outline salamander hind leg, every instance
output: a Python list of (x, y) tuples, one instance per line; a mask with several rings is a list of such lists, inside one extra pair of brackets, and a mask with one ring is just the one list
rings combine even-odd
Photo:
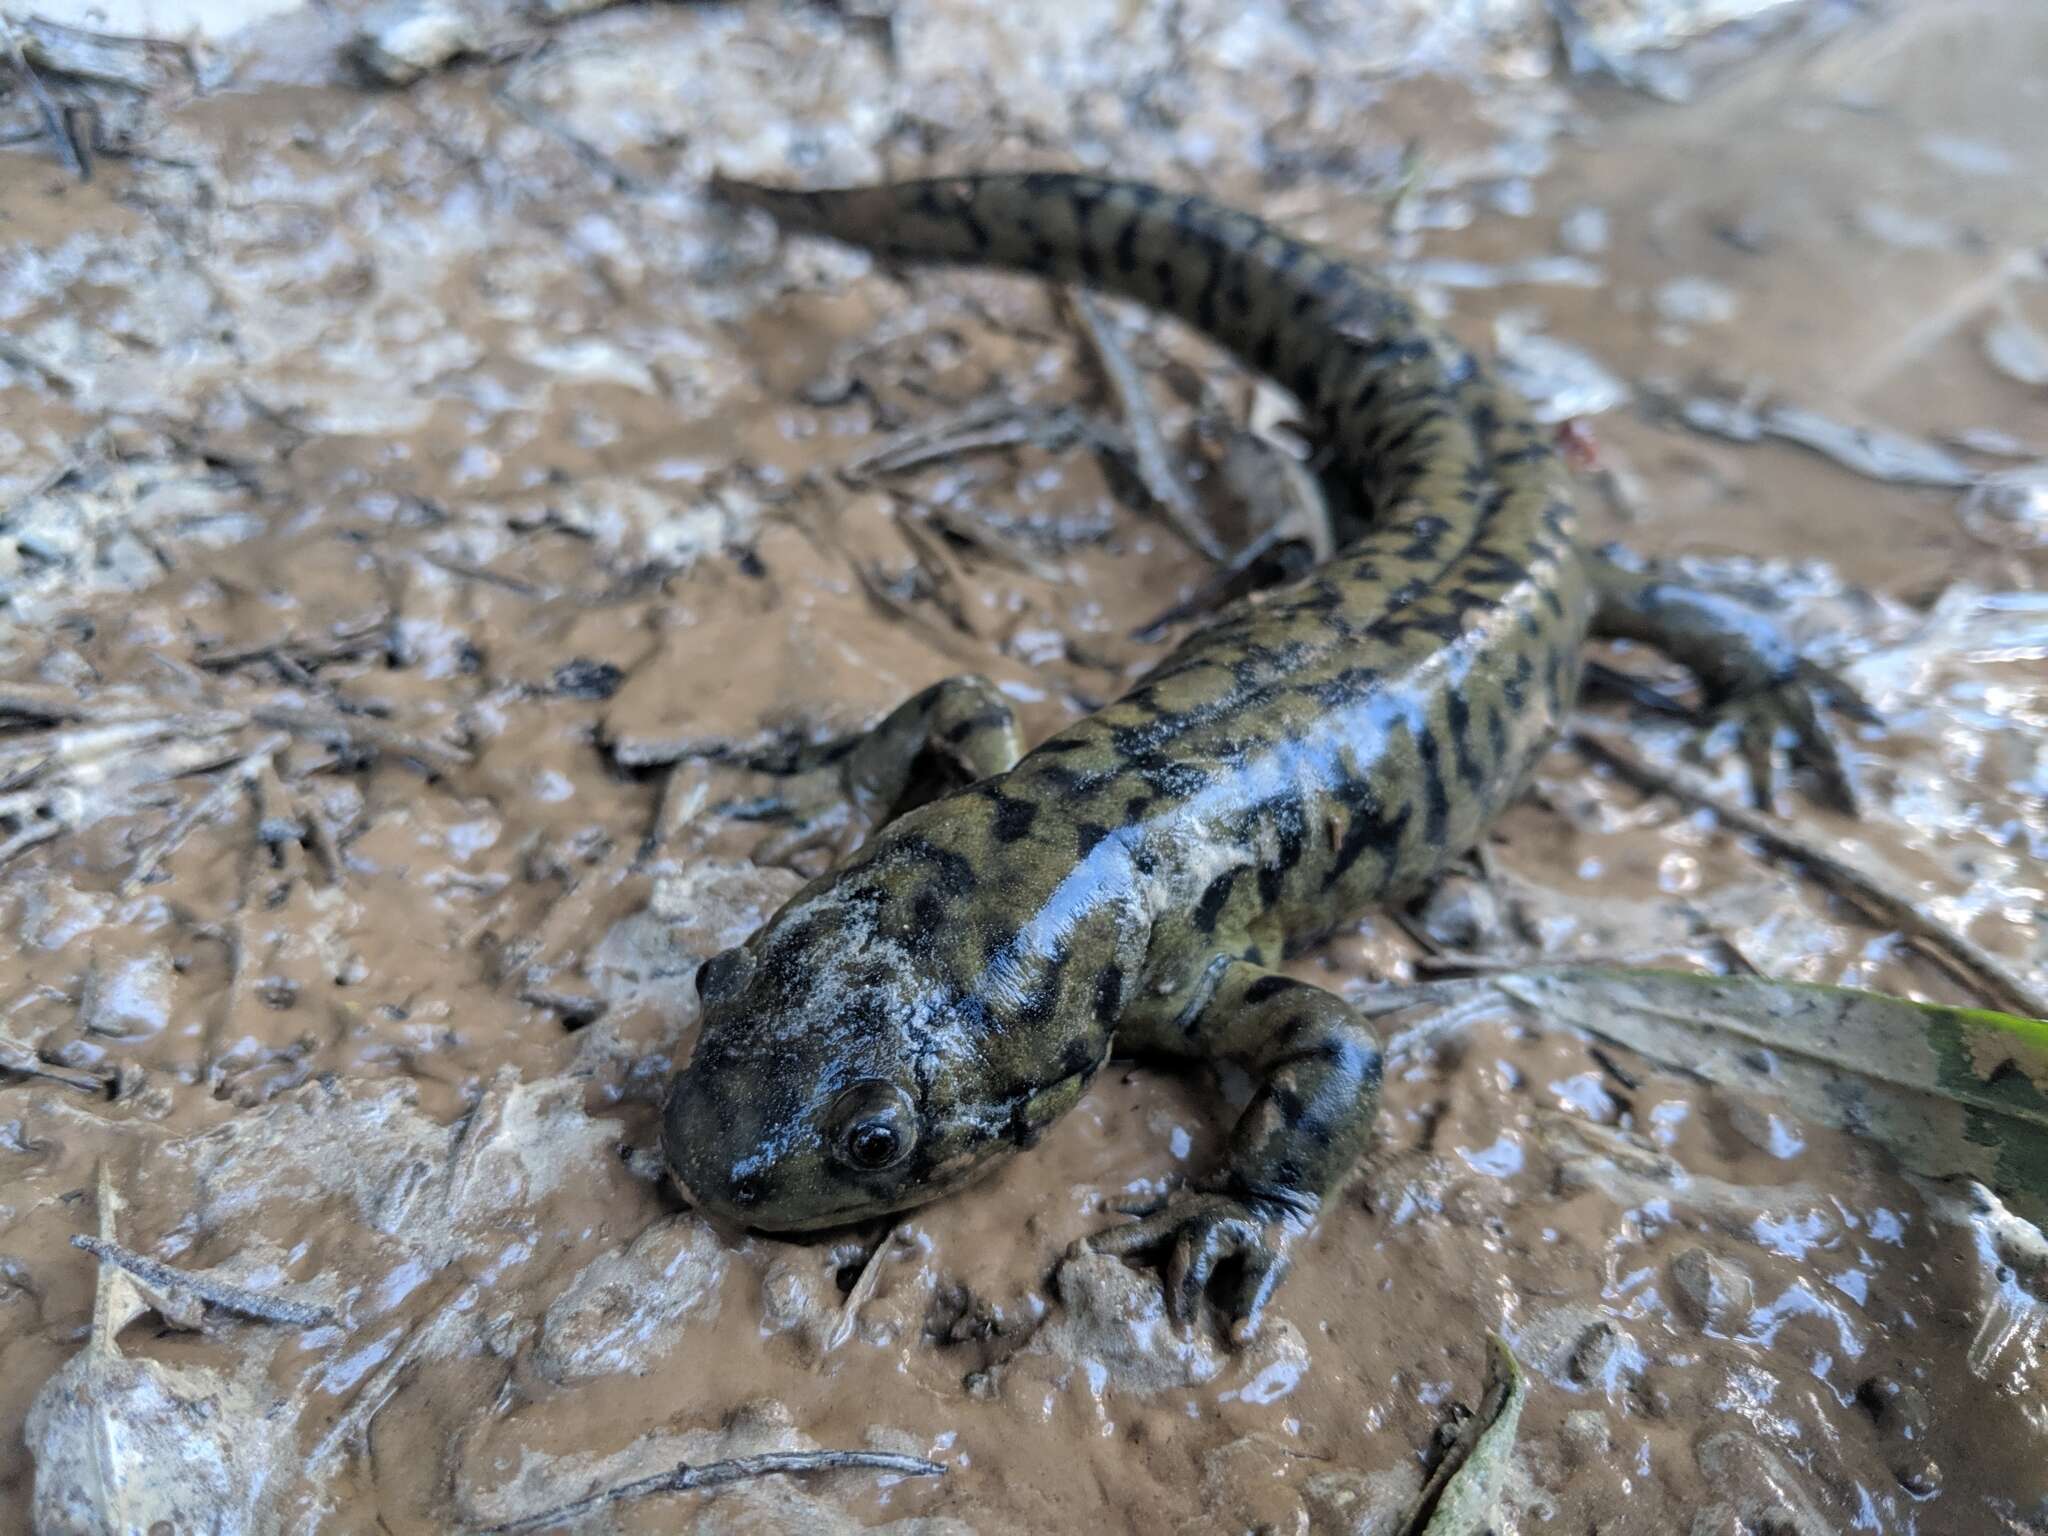
[(907, 699), (872, 729), (827, 748), (820, 755), (831, 772), (815, 776), (809, 788), (754, 804), (752, 814), (760, 819), (785, 819), (789, 824), (767, 839), (754, 855), (760, 862), (779, 863), (802, 851), (823, 846), (842, 858), (887, 821), (927, 799), (1012, 768), (1021, 756), (1021, 735), (1011, 706), (986, 678), (964, 675), (943, 679)]
[(1375, 1033), (1365, 1018), (1336, 995), (1241, 960), (1230, 960), (1209, 997), (1190, 1016), (1167, 1027), (1180, 1038), (1166, 1044), (1179, 1053), (1229, 1057), (1242, 1060), (1258, 1080), (1258, 1090), (1233, 1129), (1226, 1168), (1214, 1181), (1177, 1191), (1160, 1209), (1131, 1224), (1108, 1229), (1078, 1247), (1122, 1256), (1159, 1249), (1165, 1253), (1167, 1302), (1176, 1321), (1190, 1321), (1214, 1278), (1234, 1260), (1237, 1265), (1224, 1290), (1233, 1341), (1243, 1343), (1256, 1334), (1264, 1308), (1286, 1271), (1286, 1247), (1307, 1225), (1369, 1146), (1380, 1098), (1381, 1056)]
[(1859, 722), (1876, 723), (1876, 716), (1855, 690), (1835, 673), (1802, 657), (1770, 614), (1738, 597), (1672, 579), (1669, 575), (1600, 559), (1589, 561), (1597, 595), (1594, 633), (1651, 644), (1696, 674), (1711, 709), (1733, 728), (1749, 765), (1756, 801), (1768, 809), (1774, 796), (1778, 748), (1813, 771), (1827, 800), (1850, 815), (1857, 811), (1854, 786), (1839, 747), (1821, 717), (1820, 702)]

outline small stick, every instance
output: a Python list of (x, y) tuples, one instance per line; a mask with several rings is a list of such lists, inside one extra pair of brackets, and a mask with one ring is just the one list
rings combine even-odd
[(679, 1463), (671, 1470), (616, 1487), (543, 1512), (485, 1527), (476, 1536), (508, 1536), (541, 1530), (617, 1501), (665, 1492), (688, 1492), (718, 1487), (756, 1477), (830, 1471), (855, 1468), (894, 1472), (907, 1476), (939, 1476), (947, 1469), (941, 1464), (917, 1457), (893, 1453), (831, 1450), (815, 1452), (779, 1452), (732, 1458), (703, 1464)]
[(824, 1353), (834, 1352), (851, 1337), (857, 1324), (859, 1311), (873, 1295), (878, 1285), (885, 1253), (894, 1245), (898, 1232), (893, 1230), (878, 1242), (865, 1261), (861, 1272), (849, 1290), (824, 1346)]
[(0, 1034), (0, 1071), (26, 1077), (41, 1077), (95, 1095), (107, 1093), (109, 1079), (89, 1073), (61, 1067), (43, 1061), (33, 1047), (10, 1036)]
[(142, 851), (121, 888), (123, 896), (131, 895), (143, 887), (159, 865), (175, 851), (199, 824), (218, 812), (240, 790), (249, 787), (270, 766), (271, 760), (289, 741), (288, 734), (280, 731), (264, 739), (259, 745), (220, 773), (214, 784), (180, 813), (156, 840)]
[(1111, 322), (1091, 295), (1075, 289), (1072, 303), (1092, 344), (1104, 376), (1119, 403), (1140, 478), (1169, 525), (1193, 548), (1214, 562), (1223, 562), (1229, 554), (1201, 520), (1194, 498), (1175, 471), (1162, 434), (1146, 396), (1144, 380), (1124, 350)]
[(878, 447), (843, 464), (841, 473), (855, 480), (895, 474), (960, 455), (1051, 440), (1073, 425), (1060, 410), (1043, 416), (1002, 401), (985, 401), (967, 406), (956, 415), (940, 421), (919, 423), (898, 433)]
[(716, 770), (700, 759), (680, 759), (664, 775), (654, 814), (634, 856), (631, 868), (637, 872), (663, 852), (680, 832), (699, 821), (706, 811)]
[(44, 87), (39, 76), (29, 61), (11, 21), (0, 15), (0, 32), (4, 32), (9, 55), (35, 102), (49, 137), (54, 140), (67, 167), (82, 181), (90, 180), (90, 169), (70, 131), (64, 117)]
[(135, 1252), (109, 1239), (81, 1233), (72, 1236), (72, 1245), (122, 1269), (168, 1295), (189, 1294), (221, 1309), (260, 1320), (306, 1327), (322, 1326), (335, 1320), (335, 1309), (278, 1297), (210, 1276), (173, 1267)]
[(271, 700), (252, 711), (252, 718), (259, 723), (314, 738), (330, 745), (359, 747), (366, 743), (384, 751), (454, 766), (467, 766), (474, 760), (468, 751), (450, 744), (414, 735), (371, 716), (327, 714), (281, 700)]
[(76, 720), (85, 714), (85, 705), (71, 689), (45, 684), (14, 682), (0, 685), (0, 714), (51, 723)]
[(423, 563), (452, 575), (494, 586), (523, 597), (537, 598), (549, 595), (532, 583), (496, 572), (475, 563), (426, 551), (416, 551), (413, 556)]
[(68, 822), (55, 818), (30, 822), (0, 844), (0, 866), (4, 866), (27, 849), (57, 836), (67, 827)]
[(1798, 862), (1823, 883), (1874, 918), (1890, 924), (1925, 954), (1938, 960), (1960, 978), (1979, 987), (1995, 1005), (2034, 1019), (2048, 1019), (2048, 999), (1969, 937), (1946, 926), (1923, 910), (1921, 895), (1896, 888), (1873, 873), (1861, 870), (1775, 817), (1727, 801), (1693, 774), (1654, 767), (1604, 733), (1581, 726), (1572, 732), (1572, 743), (1586, 754), (1606, 763), (1642, 790), (1665, 793), (1713, 812), (1724, 825), (1758, 840), (1776, 854)]

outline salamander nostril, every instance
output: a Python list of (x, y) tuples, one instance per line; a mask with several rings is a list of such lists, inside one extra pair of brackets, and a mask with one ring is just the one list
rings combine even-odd
[(762, 1174), (750, 1174), (733, 1178), (728, 1184), (728, 1197), (736, 1207), (749, 1208), (759, 1204), (767, 1197), (769, 1181)]

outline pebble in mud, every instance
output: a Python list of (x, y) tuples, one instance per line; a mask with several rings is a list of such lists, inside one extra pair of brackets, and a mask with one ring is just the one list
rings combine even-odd
[(1073, 1364), (1091, 1365), (1104, 1372), (1104, 1380), (1125, 1390), (1146, 1393), (1208, 1381), (1223, 1369), (1228, 1355), (1206, 1330), (1179, 1331), (1168, 1317), (1159, 1280), (1112, 1256), (1087, 1252), (1065, 1261), (1057, 1272), (1056, 1285), (1063, 1310), (1033, 1340), (1031, 1352), (1052, 1354)]
[(1752, 1304), (1753, 1286), (1748, 1274), (1738, 1266), (1695, 1246), (1677, 1255), (1671, 1262), (1670, 1271), (1675, 1307), (1695, 1327), (1726, 1335), (1738, 1331)]
[(1303, 1484), (1303, 1497), (1312, 1536), (1399, 1536), (1408, 1529), (1408, 1516), (1423, 1488), (1420, 1462), (1411, 1458), (1385, 1470), (1363, 1475), (1342, 1471), (1316, 1473)]
[[(43, 1387), (28, 1415), (24, 1434), (37, 1459), (32, 1514), (35, 1531), (90, 1536), (129, 1536), (133, 1532), (213, 1529), (268, 1530), (291, 1458), (291, 1415), (277, 1412), (244, 1382), (205, 1367), (176, 1366), (89, 1347), (71, 1358)], [(217, 1524), (224, 1510), (240, 1516), (232, 1528)]]
[(482, 38), (474, 20), (462, 11), (439, 0), (395, 0), (368, 13), (361, 20), (351, 49), (354, 59), (373, 77), (389, 85), (405, 85), (463, 54), (477, 50)]
[(1503, 933), (1503, 917), (1500, 899), (1487, 884), (1454, 875), (1439, 882), (1416, 914), (1416, 921), (1425, 934), (1448, 949), (1469, 952), (1483, 952), (1499, 943)]
[(658, 1368), (665, 1354), (680, 1343), (692, 1325), (709, 1325), (719, 1314), (718, 1288), (726, 1267), (727, 1251), (707, 1224), (691, 1216), (676, 1216), (648, 1228), (624, 1250), (604, 1254), (585, 1267), (547, 1309), (533, 1356), (533, 1369), (547, 1380), (565, 1385), (622, 1372), (642, 1374)]
[(169, 956), (161, 950), (153, 949), (118, 960), (104, 969), (96, 967), (89, 972), (80, 1007), (80, 1024), (88, 1033), (119, 1039), (134, 1039), (157, 1034), (170, 1023), (176, 1006), (176, 974)]
[(1929, 1453), (1926, 1445), (1933, 1412), (1924, 1393), (1917, 1386), (1880, 1373), (1867, 1379), (1858, 1390), (1857, 1401), (1870, 1412), (1888, 1463), (1901, 1486), (1916, 1497), (1927, 1497), (1939, 1491), (1943, 1480), (1940, 1466)]

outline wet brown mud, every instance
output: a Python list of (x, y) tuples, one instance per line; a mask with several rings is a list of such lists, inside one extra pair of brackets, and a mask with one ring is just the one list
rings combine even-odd
[[(1993, 430), (2048, 458), (2040, 395), (1986, 359), (1984, 334), (2008, 315), (2048, 328), (2038, 117), (2048, 96), (2048, 26), (2016, 1), (1891, 10), (1782, 37), (1676, 106), (1548, 78), (1536, 32), (1467, 56), (1398, 7), (1356, 22), (1186, 7), (1178, 23), (1093, 14), (1021, 30), (993, 10), (681, 6), (602, 13), (401, 91), (369, 90), (335, 62), (350, 20), (274, 18), (235, 44), (224, 89), (104, 103), (91, 181), (20, 145), (0, 157), (0, 482), (9, 606), (0, 651), (9, 971), (0, 1062), (0, 1529), (30, 1529), (36, 1475), (115, 1425), (62, 1530), (235, 1509), (232, 1530), (438, 1531), (505, 1520), (688, 1460), (817, 1446), (911, 1452), (945, 1464), (934, 1480), (849, 1471), (610, 1507), (588, 1529), (1392, 1531), (1445, 1419), (1478, 1400), (1493, 1329), (1533, 1377), (1503, 1518), (1524, 1531), (2025, 1531), (2044, 1499), (2041, 1301), (2007, 1234), (1905, 1177), (1882, 1151), (1544, 1023), (1498, 1012), (1393, 1037), (1381, 1150), (1300, 1251), (1264, 1339), (1242, 1353), (1169, 1328), (1152, 1275), (1103, 1258), (1059, 1265), (1067, 1244), (1216, 1154), (1230, 1110), (1209, 1080), (1120, 1065), (1032, 1152), (987, 1184), (879, 1229), (798, 1245), (714, 1227), (685, 1210), (652, 1156), (660, 1092), (696, 1021), (695, 964), (753, 929), (817, 864), (755, 861), (766, 830), (713, 810), (774, 783), (750, 767), (853, 728), (949, 672), (989, 675), (1037, 738), (1116, 694), (1172, 641), (1132, 633), (1197, 592), (1211, 570), (1147, 505), (1123, 413), (1069, 304), (1036, 285), (963, 273), (898, 279), (843, 251), (773, 241), (699, 197), (708, 172), (829, 181), (1073, 160), (1210, 191), (1408, 275), (1539, 391), (1586, 384), (1529, 337), (1568, 344), (1628, 397), (1597, 401), (1584, 497), (1599, 536), (1722, 562), (1796, 599), (1802, 634), (1866, 690), (1888, 724), (1849, 743), (1869, 807), (1854, 824), (1789, 793), (1784, 811), (1922, 892), (1928, 909), (2042, 986), (2048, 850), (2048, 533), (1963, 517), (1957, 490), (1879, 481), (1784, 440), (1737, 444), (1686, 425), (1687, 400), (1781, 401), (1926, 440)], [(1489, 843), (1486, 890), (1462, 880), (1407, 923), (1375, 914), (1297, 966), (1349, 992), (1426, 973), (1435, 948), (1658, 960), (1972, 1002), (1969, 987), (1798, 871), (1561, 745)], [(1117, 312), (1174, 459), (1226, 543), (1257, 531), (1219, 467), (1253, 393), (1200, 342)], [(312, 1328), (207, 1311), (195, 1332), (141, 1302), (109, 1359), (91, 1337), (103, 1171), (121, 1243), (165, 1262), (336, 1310)], [(1371, 80), (1327, 60), (1412, 58), (1419, 39), (1471, 79)], [(1665, 763), (1688, 732), (1596, 702), (1587, 711)]]

